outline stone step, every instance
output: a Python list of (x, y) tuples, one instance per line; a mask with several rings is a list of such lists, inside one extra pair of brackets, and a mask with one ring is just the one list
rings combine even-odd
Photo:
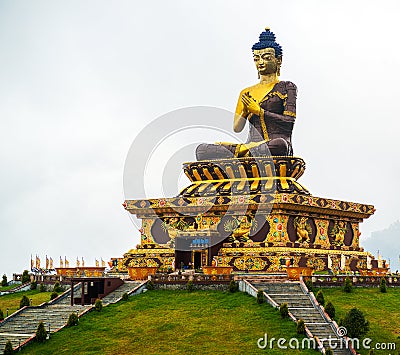
[[(15, 348), (21, 343), (31, 338), (25, 334), (34, 334), (40, 321), (44, 321), (43, 322), (47, 331), (50, 323), (50, 331), (53, 332), (65, 325), (68, 319), (69, 315), (73, 312), (81, 313), (89, 307), (75, 306), (70, 306), (70, 294), (66, 294), (62, 298), (40, 308), (27, 308), (14, 316), (8, 321), (0, 323), (0, 352), (1, 354), (7, 341), (10, 340)], [(79, 284), (75, 289), (77, 292), (80, 288)]]
[[(311, 301), (306, 292), (304, 292), (299, 282), (280, 282), (272, 283), (265, 280), (251, 281), (253, 286), (259, 290), (262, 290), (278, 304), (287, 303), (290, 311), (296, 319), (303, 319), (307, 327), (313, 335), (321, 339), (331, 339), (333, 345), (335, 343), (340, 344), (341, 341), (329, 323), (327, 323), (319, 311)], [(333, 352), (338, 355), (345, 354), (350, 354), (349, 350), (345, 349), (337, 349)]]
[(103, 298), (102, 300), (104, 304), (107, 304), (112, 303), (116, 301), (121, 298), (124, 293), (128, 293), (132, 291), (143, 282), (139, 281), (125, 281), (121, 286), (108, 295)]
[[(46, 331), (50, 327), (50, 331), (53, 332), (65, 325), (70, 314), (74, 312), (79, 314), (92, 306), (70, 305), (71, 299), (70, 294), (66, 294), (59, 300), (40, 308), (26, 308), (20, 313), (16, 315), (8, 321), (4, 323), (0, 323), (0, 353), (2, 353), (5, 345), (8, 340), (12, 341), (13, 347), (17, 347), (21, 343), (30, 338), (25, 334), (34, 334), (40, 321), (44, 323)], [(107, 303), (114, 302), (122, 297), (125, 292), (129, 293), (135, 289), (142, 282), (125, 282), (119, 288), (103, 299), (103, 303)], [(81, 286), (79, 283), (74, 290), (78, 295)]]

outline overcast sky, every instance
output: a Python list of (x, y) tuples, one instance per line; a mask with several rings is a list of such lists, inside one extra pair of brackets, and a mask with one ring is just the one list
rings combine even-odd
[[(256, 83), (257, 77), (250, 48), (266, 25), (272, 28), (284, 52), (281, 80), (291, 80), (298, 86), (297, 119), (293, 137), (295, 154), (305, 159), (308, 167), (300, 182), (316, 196), (373, 204), (378, 211), (361, 226), (361, 241), (375, 231), (384, 229), (400, 218), (398, 177), (399, 173), (399, 123), (398, 114), (400, 67), (398, 36), (398, 18), (400, 6), (398, 1), (206, 1), (31, 1), (1, 0), (0, 5), (0, 153), (1, 166), (0, 187), (0, 227), (1, 245), (0, 272), (19, 272), (29, 267), (30, 254), (51, 255), (58, 265), (58, 257), (67, 256), (71, 263), (79, 256), (85, 258), (87, 264), (94, 264), (94, 257), (105, 259), (120, 256), (139, 242), (139, 233), (121, 204), (124, 200), (123, 173), (125, 158), (135, 137), (156, 118), (179, 108), (202, 105), (234, 111), (238, 94), (242, 88)], [(206, 141), (217, 141), (221, 138), (216, 131), (200, 136)]]

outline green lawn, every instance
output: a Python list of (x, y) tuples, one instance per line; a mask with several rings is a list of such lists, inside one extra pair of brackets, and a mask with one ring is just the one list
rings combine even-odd
[(7, 291), (17, 287), (21, 285), (19, 284), (13, 284), (15, 285), (1, 286), (0, 287), (0, 291)]
[(258, 305), (254, 297), (238, 292), (233, 294), (213, 291), (161, 291), (149, 291), (141, 295), (130, 297), (128, 301), (123, 302), (103, 308), (102, 312), (93, 312), (81, 318), (79, 326), (67, 328), (53, 335), (51, 339), (44, 344), (31, 344), (23, 350), (21, 354), (114, 354), (219, 354), (299, 354), (318, 354), (313, 350), (279, 350), (275, 342), (275, 349), (258, 349), (256, 341), (267, 333), (269, 338), (286, 338), (297, 337), (295, 323), (289, 320), (281, 320), (279, 312), (267, 304)]
[(13, 313), (19, 309), (20, 301), (24, 294), (30, 299), (32, 299), (32, 305), (36, 306), (42, 303), (50, 300), (51, 292), (40, 292), (37, 290), (29, 290), (31, 291), (16, 292), (16, 293), (0, 296), (0, 308), (3, 312), (6, 318), (6, 309), (9, 308), (9, 315)]
[[(396, 352), (385, 350), (374, 350), (374, 354), (395, 354), (399, 354), (400, 346), (400, 288), (388, 288), (388, 293), (382, 293), (376, 288), (353, 288), (353, 293), (346, 293), (340, 288), (322, 288), (325, 298), (325, 302), (330, 300), (336, 308), (336, 315), (335, 320), (342, 318), (351, 309), (355, 307), (361, 310), (364, 314), (366, 318), (370, 323), (370, 332), (365, 336), (372, 339), (371, 345), (378, 343), (389, 343), (396, 342)], [(367, 350), (359, 349), (360, 354), (368, 354)]]

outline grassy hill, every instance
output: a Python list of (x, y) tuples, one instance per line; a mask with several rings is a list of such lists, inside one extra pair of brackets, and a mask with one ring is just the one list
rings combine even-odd
[(20, 305), (21, 298), (25, 295), (32, 300), (32, 305), (36, 306), (42, 303), (50, 300), (51, 292), (40, 292), (37, 290), (30, 290), (28, 291), (18, 292), (6, 295), (0, 296), (0, 309), (4, 312), (4, 316), (6, 316), (6, 309), (9, 308), (9, 315), (10, 315), (19, 309)]
[[(21, 354), (125, 354), (266, 354), (318, 354), (312, 350), (284, 350), (278, 349), (275, 341), (275, 348), (262, 350), (257, 348), (256, 341), (266, 333), (269, 339), (283, 337), (287, 339), (297, 336), (294, 323), (288, 320), (282, 321), (278, 312), (266, 304), (258, 305), (253, 297), (242, 293), (233, 294), (220, 292), (198, 291), (191, 293), (184, 291), (149, 291), (143, 294), (132, 297), (127, 301), (104, 308), (102, 312), (93, 312), (82, 318), (78, 326), (65, 329), (55, 334), (46, 344), (31, 344), (23, 350)], [(330, 300), (336, 307), (337, 320), (344, 316), (347, 311), (354, 307), (361, 309), (371, 324), (368, 336), (372, 339), (372, 344), (396, 342), (396, 352), (374, 350), (375, 355), (399, 354), (400, 344), (398, 336), (400, 335), (400, 289), (389, 289), (387, 294), (380, 293), (378, 288), (356, 288), (351, 294), (344, 293), (341, 288), (322, 288), (326, 301)], [(361, 355), (368, 354), (368, 350), (360, 350)]]
[[(379, 288), (353, 288), (353, 293), (346, 293), (340, 288), (321, 288), (325, 297), (325, 302), (330, 301), (333, 303), (336, 309), (336, 315), (335, 320), (339, 321), (339, 319), (344, 317), (349, 310), (355, 307), (361, 310), (364, 314), (366, 318), (370, 323), (370, 331), (366, 336), (372, 339), (371, 345), (378, 343), (388, 343), (395, 342), (397, 351), (379, 350), (374, 350), (374, 355), (387, 354), (395, 355), (400, 354), (400, 288), (388, 288), (388, 293), (381, 293)], [(359, 349), (361, 354), (368, 354), (368, 350)]]
[[(191, 293), (184, 291), (149, 291), (143, 294), (132, 297), (127, 301), (106, 307), (100, 312), (93, 312), (81, 318), (79, 326), (67, 328), (57, 333), (45, 344), (33, 344), (24, 349), (20, 354), (114, 354), (230, 354), (282, 354), (282, 350), (277, 348), (262, 350), (257, 348), (257, 340), (268, 333), (268, 337), (285, 338), (297, 337), (295, 324), (289, 320), (282, 321), (279, 312), (266, 304), (258, 305), (253, 297), (240, 292), (232, 294), (214, 291), (195, 291)], [(316, 354), (315, 350), (290, 350), (290, 354)]]

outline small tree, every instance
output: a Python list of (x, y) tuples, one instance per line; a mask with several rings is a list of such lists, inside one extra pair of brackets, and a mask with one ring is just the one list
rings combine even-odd
[(100, 312), (102, 310), (103, 306), (102, 301), (100, 299), (96, 299), (94, 308), (95, 308), (96, 311)]
[(7, 277), (6, 274), (3, 274), (2, 279), (1, 286), (5, 287), (6, 286), (8, 285)]
[(10, 340), (8, 340), (5, 345), (4, 352), (3, 354), (6, 355), (11, 355), (15, 353), (13, 349), (13, 348), (12, 344)]
[(56, 282), (55, 283), (53, 287), (53, 292), (55, 292), (59, 293), (63, 292), (63, 289), (59, 282), (58, 281)]
[(154, 283), (150, 280), (149, 280), (146, 285), (147, 290), (154, 290)]
[(194, 290), (194, 286), (193, 281), (189, 280), (187, 283), (186, 288), (189, 292), (192, 292)]
[(26, 306), (29, 306), (30, 305), (30, 301), (28, 297), (25, 295), (24, 295), (21, 300), (20, 303), (20, 308), (22, 308)]
[(325, 301), (324, 296), (322, 290), (320, 290), (317, 292), (316, 299), (320, 305), (324, 306), (325, 305)]
[(50, 296), (50, 300), (53, 300), (58, 297), (58, 293), (56, 292), (52, 292)]
[(262, 290), (258, 290), (257, 295), (257, 302), (258, 304), (262, 304), (264, 301), (264, 292)]
[(0, 308), (0, 321), (4, 320), (4, 314), (2, 310)]
[(280, 314), (282, 318), (287, 318), (289, 315), (288, 304), (286, 303), (284, 303), (280, 305)]
[(71, 313), (68, 319), (67, 324), (68, 327), (74, 326), (78, 325), (79, 319), (77, 314), (75, 313)]
[(380, 286), (380, 292), (384, 293), (388, 292), (387, 291), (386, 279), (383, 277), (382, 279), (381, 277)]
[(43, 322), (40, 322), (37, 329), (36, 334), (36, 341), (42, 343), (47, 339), (47, 333)]
[(363, 312), (356, 308), (353, 308), (346, 314), (344, 319), (340, 322), (342, 327), (343, 325), (347, 330), (347, 335), (352, 338), (362, 338), (369, 330), (369, 322), (365, 318)]
[(37, 282), (36, 281), (32, 281), (30, 285), (30, 289), (32, 290), (36, 290), (37, 288)]
[(46, 290), (46, 288), (44, 284), (42, 282), (39, 287), (39, 292), (45, 292)]
[(335, 315), (335, 308), (333, 304), (329, 301), (328, 301), (325, 307), (325, 311), (329, 316), (332, 319), (334, 319)]
[(239, 287), (238, 283), (233, 280), (231, 280), (229, 286), (229, 291), (232, 293), (237, 292), (239, 288)]
[(30, 280), (30, 276), (28, 270), (24, 270), (23, 272), (21, 281), (23, 284), (29, 282)]
[(327, 348), (325, 352), (325, 355), (334, 355), (334, 354), (331, 348)]
[(308, 279), (304, 282), (306, 286), (310, 292), (313, 292), (314, 289), (313, 284), (311, 279)]
[(344, 284), (344, 292), (349, 293), (353, 292), (352, 291), (352, 282), (349, 277), (346, 277)]
[(122, 300), (125, 301), (127, 301), (129, 299), (129, 295), (125, 292), (122, 296)]
[(300, 334), (305, 334), (305, 323), (303, 319), (299, 319), (297, 323), (296, 330), (297, 333)]

